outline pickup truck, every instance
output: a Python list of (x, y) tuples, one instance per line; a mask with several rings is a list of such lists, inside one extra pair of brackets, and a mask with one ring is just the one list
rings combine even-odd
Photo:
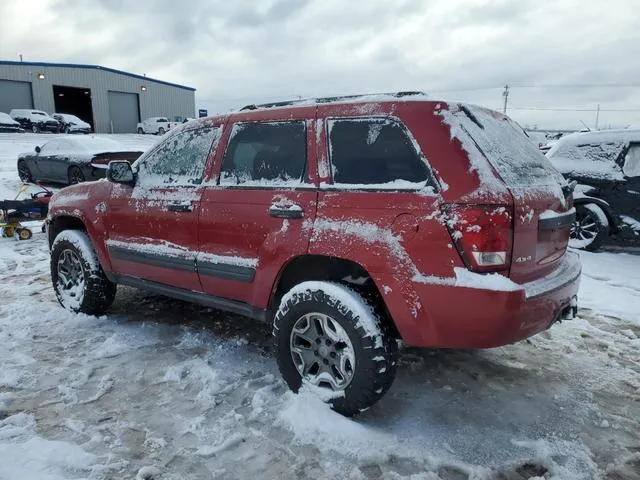
[(142, 122), (137, 124), (137, 134), (149, 134), (164, 135), (167, 131), (171, 129), (171, 123), (167, 117), (150, 117)]

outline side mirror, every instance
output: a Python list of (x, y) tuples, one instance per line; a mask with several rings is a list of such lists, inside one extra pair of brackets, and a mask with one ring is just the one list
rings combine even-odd
[(107, 179), (112, 182), (115, 183), (133, 185), (135, 182), (135, 176), (132, 168), (130, 163), (126, 161), (112, 161), (108, 163), (107, 175)]
[(36, 146), (35, 148), (35, 152), (38, 153), (42, 152), (41, 151), (41, 147), (40, 146)]

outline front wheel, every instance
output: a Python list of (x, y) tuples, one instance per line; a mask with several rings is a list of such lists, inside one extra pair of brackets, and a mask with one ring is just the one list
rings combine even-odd
[(609, 223), (606, 215), (602, 209), (596, 204), (590, 203), (576, 206), (576, 218), (571, 228), (569, 246), (573, 248), (582, 249), (589, 251), (594, 251), (598, 249), (609, 235)]
[(72, 185), (83, 182), (86, 180), (84, 174), (80, 168), (76, 166), (71, 166), (68, 172), (68, 181), (69, 185)]
[(140, 128), (137, 129), (137, 133), (140, 134), (144, 134), (144, 132), (143, 128), (138, 127)]
[(367, 409), (379, 400), (390, 387), (395, 377), (397, 356), (397, 342), (382, 319), (365, 299), (349, 288), (341, 284), (328, 282), (304, 282), (295, 287), (285, 295), (276, 314), (273, 329), (276, 357), (281, 374), (292, 391), (297, 392), (304, 381), (321, 388), (331, 391), (331, 404), (334, 410), (346, 416), (350, 416)]
[(162, 127), (159, 128), (157, 133), (161, 136), (165, 134), (165, 129)]
[(39, 127), (35, 124), (33, 124), (31, 129), (33, 133), (39, 133)]
[(32, 183), (33, 181), (33, 176), (29, 168), (24, 160), (20, 160), (18, 163), (18, 173), (20, 180), (24, 183)]
[(51, 277), (56, 296), (60, 304), (65, 308), (74, 312), (80, 312), (92, 315), (98, 315), (104, 313), (113, 302), (116, 292), (116, 285), (108, 280), (97, 258), (95, 251), (87, 234), (80, 230), (64, 230), (56, 236), (51, 249)]

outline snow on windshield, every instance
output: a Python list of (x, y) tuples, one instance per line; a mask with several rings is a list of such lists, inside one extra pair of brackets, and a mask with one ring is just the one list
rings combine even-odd
[(478, 106), (449, 104), (448, 110), (442, 110), (437, 113), (443, 117), (443, 122), (450, 126), (452, 136), (458, 138), (469, 155), (473, 170), (477, 171), (483, 183), (493, 184), (493, 176), (485, 161), (479, 157), (479, 151), (489, 162), (508, 186), (552, 185), (565, 182), (562, 177), (525, 134), (523, 130), (506, 116)]
[(615, 162), (616, 158), (620, 155), (625, 145), (625, 140), (618, 139), (613, 141), (605, 143), (597, 143), (575, 144), (569, 142), (558, 145), (548, 156), (553, 165), (562, 173), (570, 173), (574, 172), (582, 176), (604, 179), (617, 180), (622, 180), (623, 176), (620, 168)]

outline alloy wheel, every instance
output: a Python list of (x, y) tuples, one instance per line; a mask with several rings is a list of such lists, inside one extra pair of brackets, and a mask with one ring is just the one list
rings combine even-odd
[(83, 292), (84, 288), (84, 273), (81, 261), (77, 253), (70, 249), (64, 249), (60, 255), (57, 264), (57, 272), (59, 288), (73, 298), (79, 299)]
[(573, 239), (583, 241), (593, 241), (599, 233), (597, 221), (589, 211), (585, 211), (583, 215), (577, 216), (571, 227), (570, 236)]
[(321, 313), (309, 313), (299, 318), (294, 325), (290, 337), (290, 352), (295, 366), (302, 378), (317, 386), (327, 386), (336, 391), (345, 389), (352, 381), (355, 369), (355, 351), (346, 331), (339, 323), (329, 316)]

